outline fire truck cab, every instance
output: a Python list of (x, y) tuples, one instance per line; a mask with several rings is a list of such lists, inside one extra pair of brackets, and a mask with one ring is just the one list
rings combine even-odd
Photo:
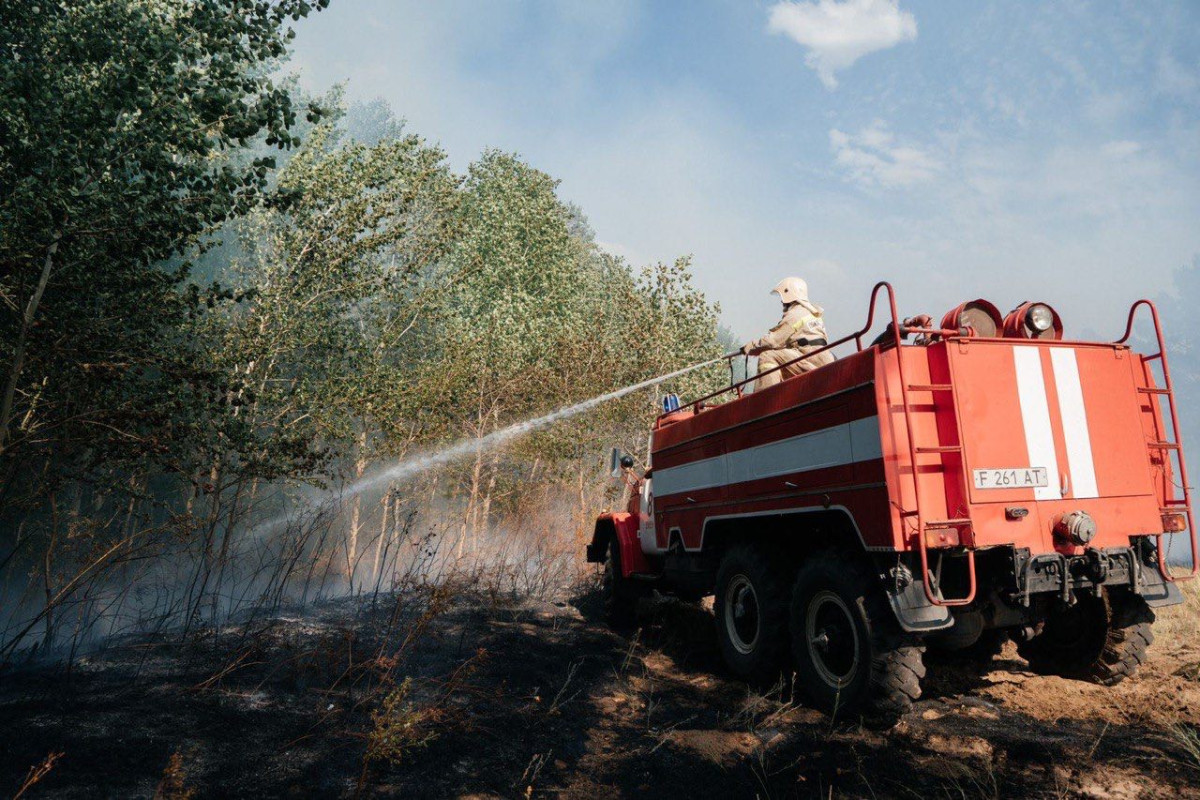
[[(743, 381), (660, 416), (652, 429), (648, 469), (637, 475), (628, 456), (621, 466), (629, 488), (627, 509), (598, 517), (587, 560), (603, 564), (608, 620), (619, 627), (634, 624), (637, 599), (655, 590), (692, 599), (714, 593), (714, 615), (724, 659), (734, 674), (767, 685), (795, 671), (795, 687), (810, 704), (834, 716), (856, 714), (896, 719), (919, 697), (926, 646), (991, 656), (1011, 637), (1033, 670), (1113, 685), (1136, 671), (1152, 641), (1153, 608), (1183, 601), (1176, 582), (1195, 576), (1197, 544), (1169, 369), (1158, 314), (1149, 300), (1133, 304), (1124, 337), (1115, 342), (1065, 341), (1060, 316), (1045, 303), (1023, 303), (1005, 317), (984, 299), (963, 303), (935, 325), (929, 316), (899, 320), (892, 286), (882, 282), (873, 289), (866, 326), (827, 347), (853, 350), (835, 362), (751, 394)], [(1135, 316), (1144, 306), (1153, 322), (1159, 352), (1141, 355), (1129, 346)], [(1171, 539), (1179, 534), (1190, 541), (1191, 574), (1174, 575), (1167, 562)], [(880, 298), (886, 298), (890, 319), (882, 336), (867, 344)]]

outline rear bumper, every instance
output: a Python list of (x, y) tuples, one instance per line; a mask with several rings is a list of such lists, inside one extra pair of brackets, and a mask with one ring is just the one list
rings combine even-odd
[(1013, 584), (1010, 588), (1016, 600), (1028, 607), (1033, 597), (1039, 595), (1056, 595), (1068, 602), (1073, 592), (1127, 587), (1132, 593), (1140, 596), (1151, 606), (1173, 605), (1184, 601), (1180, 590), (1171, 582), (1165, 581), (1154, 560), (1137, 546), (1089, 549), (1084, 555), (1068, 556), (1058, 553), (1033, 554), (1027, 549), (1012, 549)]
[[(1152, 537), (1137, 537), (1131, 546), (1090, 550), (1079, 556), (1065, 556), (1057, 552), (1033, 554), (1029, 549), (1004, 546), (975, 550), (979, 589), (973, 606), (952, 613), (949, 608), (930, 603), (917, 576), (920, 567), (913, 553), (879, 561), (879, 569), (890, 604), (903, 631), (925, 635), (950, 628), (958, 616), (982, 610), (987, 627), (1011, 627), (1036, 621), (1051, 601), (1071, 601), (1072, 595), (1111, 589), (1138, 595), (1152, 608), (1183, 603), (1183, 596), (1176, 584), (1162, 578)], [(960, 550), (934, 556), (935, 593), (953, 597), (963, 596), (967, 590), (966, 552)]]

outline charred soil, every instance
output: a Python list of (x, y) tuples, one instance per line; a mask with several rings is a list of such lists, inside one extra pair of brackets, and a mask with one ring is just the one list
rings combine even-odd
[(628, 637), (614, 634), (594, 618), (591, 597), (562, 603), (512, 602), (441, 589), (402, 593), (374, 603), (346, 600), (185, 644), (164, 640), (127, 640), (71, 668), (29, 668), (0, 677), (0, 793), (37, 797), (638, 797), (1200, 797), (1200, 649), (1178, 637), (1161, 637), (1142, 673), (1114, 688), (1033, 675), (1011, 645), (981, 672), (971, 663), (930, 657), (924, 697), (897, 727), (884, 731), (838, 723), (788, 700), (786, 688), (763, 694), (728, 676), (722, 666), (710, 612), (698, 603), (643, 602), (641, 631)]

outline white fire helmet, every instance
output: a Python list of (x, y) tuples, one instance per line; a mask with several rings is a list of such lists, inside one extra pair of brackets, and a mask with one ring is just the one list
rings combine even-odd
[(808, 289), (807, 284), (803, 279), (796, 277), (787, 277), (771, 290), (771, 292), (779, 295), (784, 305), (788, 305), (797, 302), (808, 302)]

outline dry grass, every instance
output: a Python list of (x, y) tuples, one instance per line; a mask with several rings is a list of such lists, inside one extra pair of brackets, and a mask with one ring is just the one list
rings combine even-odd
[(1190, 766), (1200, 770), (1200, 728), (1180, 723), (1171, 727), (1171, 735), (1173, 740), (1182, 750), (1186, 756)]
[(1195, 634), (1200, 624), (1200, 582), (1194, 580), (1177, 583), (1183, 594), (1186, 601), (1181, 605), (1167, 607), (1156, 610), (1157, 621), (1154, 627), (1156, 637), (1160, 645), (1173, 649), (1177, 649), (1195, 645)]

